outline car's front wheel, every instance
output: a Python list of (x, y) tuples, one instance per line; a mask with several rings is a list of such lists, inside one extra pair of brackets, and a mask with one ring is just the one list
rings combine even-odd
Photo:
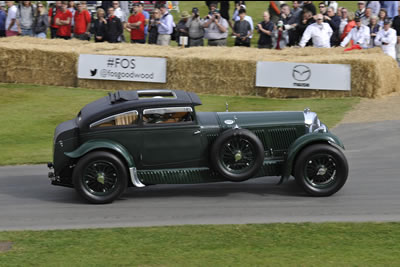
[(91, 203), (96, 204), (103, 204), (112, 202), (116, 199), (124, 192), (127, 187), (128, 179), (127, 181), (128, 174), (125, 166), (119, 157), (109, 152), (103, 151), (95, 151), (86, 155), (79, 160), (73, 172), (73, 182), (77, 193)]
[(344, 154), (340, 149), (327, 144), (315, 144), (304, 149), (297, 158), (295, 165), (294, 174), (296, 180), (306, 192), (313, 196), (329, 196), (340, 190), (347, 180), (348, 172), (348, 164)]

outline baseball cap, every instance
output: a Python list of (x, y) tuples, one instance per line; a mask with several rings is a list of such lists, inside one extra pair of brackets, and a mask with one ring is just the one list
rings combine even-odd
[(355, 17), (354, 21), (356, 22), (360, 22), (361, 21), (360, 17)]
[(192, 10), (192, 14), (193, 13), (197, 14), (199, 11), (200, 10), (196, 7), (195, 6)]
[(384, 24), (387, 25), (387, 24), (391, 24), (391, 20), (387, 18), (384, 20)]

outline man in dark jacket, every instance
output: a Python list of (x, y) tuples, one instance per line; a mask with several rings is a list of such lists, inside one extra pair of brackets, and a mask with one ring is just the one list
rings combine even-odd
[(245, 9), (241, 9), (240, 8), (239, 13), (240, 20), (235, 22), (234, 27), (233, 25), (233, 30), (232, 34), (236, 37), (235, 42), (235, 46), (243, 46), (250, 47), (250, 38), (249, 38), (252, 32), (251, 27), (249, 22), (245, 20), (246, 13)]
[[(296, 30), (300, 40), (302, 39), (303, 34), (307, 27), (315, 22), (312, 12), (308, 10), (306, 10), (303, 14), (302, 19), (299, 24), (296, 28)], [(305, 45), (308, 46), (312, 46), (312, 40), (311, 40)]]
[(106, 31), (107, 41), (111, 43), (116, 43), (121, 41), (118, 40), (120, 35), (121, 36), (123, 32), (123, 27), (121, 22), (119, 18), (114, 15), (114, 11), (115, 11), (113, 7), (108, 8), (108, 17), (106, 27)]
[(333, 31), (333, 33), (330, 40), (331, 44), (331, 47), (339, 46), (340, 44), (339, 29), (341, 21), (340, 17), (335, 14), (334, 9), (333, 7), (329, 7), (328, 6), (326, 15), (324, 15), (324, 22), (328, 23), (332, 29)]
[(260, 37), (258, 43), (258, 48), (272, 48), (272, 38), (271, 36), (274, 29), (274, 24), (270, 19), (270, 15), (268, 11), (265, 11), (263, 15), (264, 21), (263, 21), (258, 24), (256, 29), (257, 29), (260, 35)]

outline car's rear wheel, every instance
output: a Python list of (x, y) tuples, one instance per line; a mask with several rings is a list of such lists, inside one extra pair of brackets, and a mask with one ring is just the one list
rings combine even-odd
[(211, 162), (215, 170), (228, 180), (235, 181), (237, 182), (247, 180), (256, 174), (262, 166), (264, 159), (264, 151), (262, 143), (256, 135), (247, 129), (231, 129), (233, 130), (228, 130), (223, 133), (216, 139), (211, 148), (211, 152), (210, 156)]
[(128, 175), (126, 168), (124, 164), (119, 157), (109, 152), (103, 151), (95, 151), (86, 155), (79, 160), (73, 172), (73, 182), (77, 193), (91, 203), (96, 204), (102, 204), (109, 203), (115, 200), (124, 192), (127, 187)]
[(309, 195), (316, 196), (329, 196), (335, 193), (342, 188), (346, 181), (348, 176), (348, 164), (344, 154), (340, 149), (327, 144), (315, 144), (304, 149), (297, 158), (295, 165), (294, 175), (296, 180)]

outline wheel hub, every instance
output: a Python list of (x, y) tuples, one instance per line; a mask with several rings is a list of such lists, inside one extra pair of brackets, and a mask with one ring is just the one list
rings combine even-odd
[(242, 155), (241, 151), (239, 151), (235, 154), (234, 158), (235, 156), (235, 162), (237, 162), (241, 160), (242, 159)]
[(324, 166), (322, 165), (319, 169), (317, 173), (318, 176), (324, 176), (327, 172), (328, 169)]
[(97, 181), (102, 184), (104, 185), (105, 177), (104, 173), (99, 173), (97, 176)]

